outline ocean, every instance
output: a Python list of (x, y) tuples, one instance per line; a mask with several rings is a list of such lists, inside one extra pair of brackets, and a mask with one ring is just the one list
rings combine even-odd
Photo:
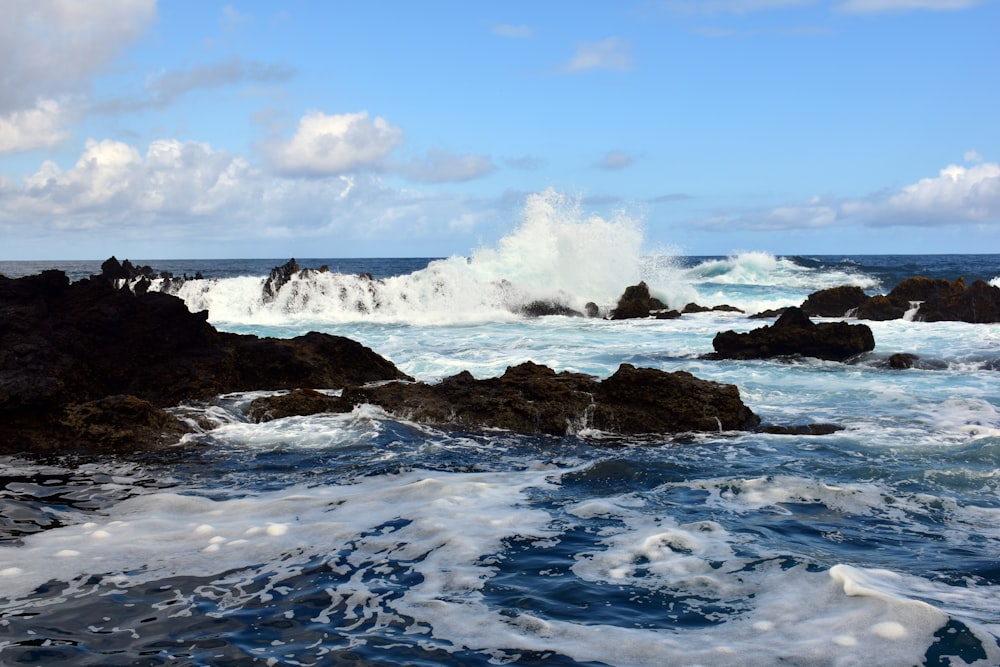
[[(488, 378), (526, 360), (605, 378), (625, 362), (737, 385), (745, 403), (769, 424), (837, 423), (845, 430), (822, 436), (732, 432), (624, 437), (581, 429), (560, 437), (433, 429), (361, 404), (353, 412), (248, 423), (243, 410), (269, 388), (175, 408), (201, 426), (181, 443), (163, 452), (127, 457), (0, 457), (0, 665), (999, 665), (1000, 643), (1000, 325), (900, 320), (871, 323), (876, 350), (844, 364), (806, 359), (731, 361), (704, 360), (719, 330), (744, 331), (771, 323), (746, 316), (768, 308), (799, 304), (814, 290), (846, 284), (881, 294), (911, 275), (1000, 282), (1000, 255), (778, 256), (756, 251), (711, 258), (644, 252), (641, 228), (631, 221), (534, 214), (496, 243), (463, 257), (408, 259), (296, 258), (301, 266), (330, 270), (294, 278), (271, 300), (262, 295), (264, 278), (287, 258), (252, 260), (135, 260), (167, 272), (205, 276), (171, 289), (221, 330), (284, 338), (315, 330), (356, 338), (420, 380), (432, 382), (464, 370)], [(524, 304), (543, 299), (581, 310), (592, 301), (606, 314), (625, 287), (641, 280), (670, 307), (730, 305), (746, 311), (687, 314), (672, 321), (522, 315)], [(99, 272), (99, 262), (0, 262), (0, 272), (11, 277), (62, 267), (75, 279)], [(898, 351), (919, 356), (912, 369), (890, 370), (885, 359)]]

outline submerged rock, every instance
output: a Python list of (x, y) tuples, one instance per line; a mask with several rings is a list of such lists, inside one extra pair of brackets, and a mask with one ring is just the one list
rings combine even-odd
[(405, 419), (441, 427), (467, 429), (500, 428), (520, 433), (564, 435), (590, 428), (606, 432), (624, 434), (749, 430), (756, 428), (760, 419), (741, 401), (737, 387), (703, 380), (683, 371), (671, 373), (623, 364), (613, 376), (601, 381), (579, 373), (557, 372), (545, 366), (528, 362), (508, 368), (501, 377), (478, 380), (466, 371), (435, 384), (394, 382), (374, 386), (346, 388), (338, 398), (303, 392), (254, 400), (248, 414), (260, 420), (302, 412), (346, 412), (361, 404), (372, 404)]
[(787, 356), (803, 356), (835, 361), (843, 361), (855, 355), (873, 350), (875, 346), (874, 336), (867, 325), (842, 322), (813, 323), (801, 308), (789, 308), (772, 324), (742, 334), (731, 330), (719, 333), (713, 340), (715, 354), (710, 356), (717, 359), (754, 359)]
[[(273, 339), (219, 332), (207, 322), (208, 312), (191, 313), (181, 299), (156, 291), (137, 296), (100, 276), (71, 284), (62, 271), (46, 271), (38, 275), (13, 280), (0, 278), (0, 452), (126, 449), (129, 418), (142, 412), (134, 399), (161, 410), (187, 400), (206, 400), (225, 392), (310, 386), (334, 388), (352, 384), (408, 377), (387, 360), (353, 340), (314, 332), (291, 339)], [(133, 450), (162, 445), (154, 429), (139, 428), (153, 413), (135, 422)], [(99, 402), (111, 396), (121, 396), (114, 411)], [(116, 413), (120, 417), (118, 426), (110, 425)]]

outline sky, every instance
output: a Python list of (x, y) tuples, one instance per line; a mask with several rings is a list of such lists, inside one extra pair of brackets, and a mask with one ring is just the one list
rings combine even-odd
[(578, 204), (573, 215), (641, 220), (647, 251), (721, 256), (746, 251), (794, 254), (1000, 253), (1000, 0), (597, 0), (412, 1), (5, 0), (0, 44), (0, 260), (133, 258), (442, 257), (492, 246), (522, 222), (527, 197), (550, 190)]

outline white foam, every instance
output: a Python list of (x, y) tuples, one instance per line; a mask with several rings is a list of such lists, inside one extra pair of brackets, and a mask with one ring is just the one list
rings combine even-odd
[[(577, 660), (622, 665), (703, 664), (771, 664), (786, 657), (801, 663), (863, 664), (874, 654), (888, 664), (917, 664), (948, 617), (939, 608), (912, 598), (914, 589), (945, 595), (949, 587), (887, 572), (840, 565), (825, 572), (809, 572), (803, 565), (787, 569), (758, 550), (748, 536), (731, 534), (715, 521), (680, 523), (647, 507), (640, 496), (595, 498), (565, 507), (559, 517), (530, 503), (531, 489), (552, 490), (560, 473), (538, 465), (539, 469), (496, 473), (450, 473), (417, 471), (329, 486), (295, 488), (229, 499), (160, 492), (127, 499), (86, 523), (55, 528), (25, 537), (23, 545), (5, 549), (4, 593), (9, 599), (0, 608), (10, 610), (30, 605), (30, 591), (49, 580), (64, 581), (64, 596), (81, 594), (84, 581), (92, 574), (104, 579), (100, 585), (123, 588), (177, 576), (209, 577), (212, 582), (159, 605), (171, 615), (193, 615), (200, 598), (213, 600), (218, 615), (254, 600), (267, 602), (307, 563), (319, 561), (344, 577), (326, 590), (331, 602), (311, 620), (339, 626), (346, 633), (366, 622), (377, 627), (405, 626), (407, 633), (431, 646), (486, 652), (502, 662), (515, 659), (519, 651), (554, 651)], [(543, 549), (558, 543), (566, 530), (593, 529), (595, 519), (603, 526), (591, 547), (576, 555), (571, 574), (591, 585), (669, 595), (703, 614), (712, 625), (696, 628), (675, 625), (670, 607), (644, 617), (649, 627), (573, 622), (491, 607), (483, 591), (511, 542), (532, 543)], [(385, 591), (398, 567), (417, 575), (407, 588)], [(996, 645), (984, 642), (990, 662), (1000, 659)]]

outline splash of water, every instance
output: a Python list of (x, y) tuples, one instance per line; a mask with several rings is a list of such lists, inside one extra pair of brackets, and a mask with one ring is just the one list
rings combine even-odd
[[(642, 255), (643, 233), (640, 221), (621, 211), (609, 220), (583, 211), (579, 200), (550, 189), (528, 197), (520, 223), (493, 247), (478, 248), (468, 257), (455, 256), (431, 262), (425, 269), (380, 280), (332, 272), (307, 272), (296, 274), (273, 297), (263, 293), (260, 277), (186, 282), (174, 291), (194, 310), (208, 310), (214, 323), (277, 324), (301, 318), (326, 322), (367, 321), (436, 324), (494, 321), (516, 318), (530, 304), (538, 302), (584, 312), (589, 301), (607, 313), (625, 289), (652, 274), (660, 285), (679, 284), (665, 275), (674, 271), (670, 262), (651, 263)], [(657, 296), (670, 300), (662, 288)], [(691, 295), (681, 287), (686, 299)]]

